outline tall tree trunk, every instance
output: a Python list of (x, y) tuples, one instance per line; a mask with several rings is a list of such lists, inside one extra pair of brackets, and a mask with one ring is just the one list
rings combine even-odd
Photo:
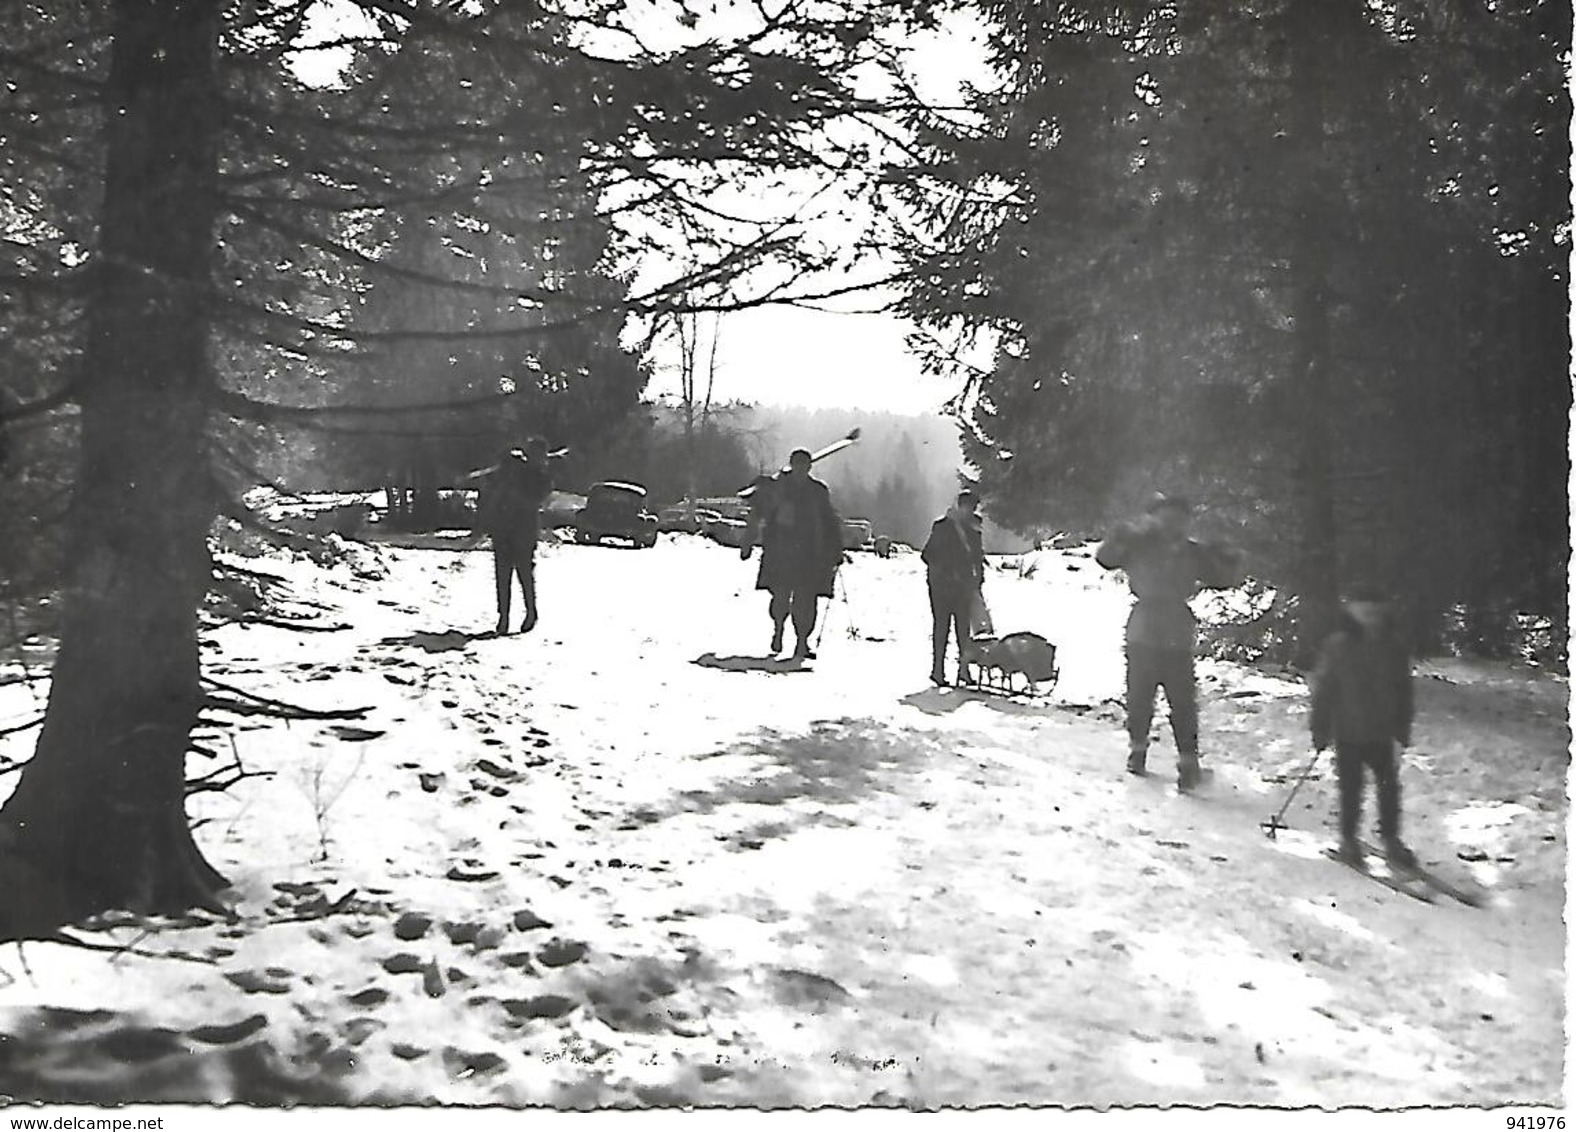
[(0, 815), (0, 938), (20, 938), (96, 910), (117, 907), (163, 913), (212, 903), (224, 879), (206, 863), (193, 840), (185, 811), (185, 753), (202, 702), (196, 618), (212, 572), (205, 537), (217, 507), (205, 447), (210, 366), (207, 301), (215, 237), (219, 105), (217, 0), (114, 0), (114, 37), (106, 102), (107, 162), (95, 285), (87, 311), (81, 389), (81, 449), (59, 644), (46, 719), (34, 755)]
[(1326, 56), (1334, 45), (1310, 5), (1294, 5), (1287, 18), (1286, 47), (1289, 59), (1291, 144), (1299, 148), (1291, 165), (1296, 174), (1292, 198), (1291, 264), (1293, 297), (1293, 374), (1298, 388), (1300, 449), (1298, 459), (1300, 532), (1296, 589), (1299, 603), (1295, 656), (1301, 664), (1309, 661), (1332, 624), (1338, 590), (1338, 545), (1332, 473), (1334, 398), (1330, 343), (1330, 243), (1338, 238), (1328, 163), (1331, 148), (1325, 121)]
[(695, 432), (695, 415), (693, 397), (687, 395), (684, 399), (684, 424), (685, 468), (684, 481), (686, 521), (692, 530), (695, 521), (696, 505), (695, 501), (696, 491), (697, 463)]

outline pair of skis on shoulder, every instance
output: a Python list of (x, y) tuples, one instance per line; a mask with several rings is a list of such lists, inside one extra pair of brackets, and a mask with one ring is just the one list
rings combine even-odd
[[(811, 453), (811, 464), (816, 463), (828, 456), (838, 453), (857, 442), (861, 435), (861, 428), (855, 427), (845, 436)], [(743, 487), (736, 493), (740, 498), (748, 499), (754, 495), (762, 482), (776, 477), (762, 476), (750, 484)], [(790, 466), (785, 464), (776, 475), (786, 475), (790, 470)]]
[(1436, 895), (1446, 896), (1471, 907), (1482, 907), (1486, 899), (1482, 894), (1460, 887), (1420, 865), (1404, 866), (1390, 862), (1380, 850), (1367, 843), (1361, 843), (1364, 857), (1361, 863), (1355, 863), (1339, 856), (1336, 850), (1331, 848), (1324, 850), (1326, 856), (1392, 890), (1422, 902), (1432, 903)]

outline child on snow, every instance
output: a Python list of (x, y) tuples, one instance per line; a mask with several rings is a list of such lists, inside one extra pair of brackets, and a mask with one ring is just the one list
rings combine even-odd
[(1395, 629), (1393, 614), (1382, 601), (1356, 600), (1343, 604), (1338, 629), (1326, 642), (1314, 680), (1311, 726), (1313, 743), (1319, 751), (1335, 745), (1340, 797), (1340, 857), (1359, 866), (1364, 856), (1358, 836), (1366, 767), (1374, 773), (1379, 802), (1379, 825), (1386, 858), (1403, 867), (1415, 866), (1415, 857), (1401, 840), (1400, 819), (1401, 795), (1397, 746), (1409, 746), (1413, 711), (1410, 659)]

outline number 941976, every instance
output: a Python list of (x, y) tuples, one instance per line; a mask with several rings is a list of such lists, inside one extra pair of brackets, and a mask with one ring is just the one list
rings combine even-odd
[(1529, 1115), (1510, 1115), (1506, 1117), (1507, 1129), (1517, 1132), (1562, 1132), (1566, 1127), (1565, 1116)]

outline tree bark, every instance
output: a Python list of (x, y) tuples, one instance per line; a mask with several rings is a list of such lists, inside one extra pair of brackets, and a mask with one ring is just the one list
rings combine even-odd
[(1301, 528), (1295, 586), (1299, 603), (1294, 654), (1298, 663), (1308, 664), (1333, 624), (1338, 592), (1338, 537), (1332, 476), (1334, 396), (1330, 346), (1330, 244), (1338, 238), (1328, 173), (1329, 145), (1325, 117), (1326, 58), (1333, 45), (1310, 5), (1293, 6), (1287, 18), (1291, 144), (1299, 148), (1291, 167), (1295, 172), (1290, 233), (1292, 288), (1292, 368), (1298, 391), (1299, 417), (1298, 487)]
[(196, 848), (185, 811), (185, 754), (202, 703), (196, 614), (212, 575), (206, 539), (219, 499), (207, 465), (205, 436), (212, 379), (208, 293), (215, 246), (217, 158), (220, 133), (217, 0), (116, 0), (106, 109), (107, 159), (94, 288), (88, 306), (82, 357), (80, 466), (70, 530), (59, 648), (46, 718), (34, 755), (0, 815), (0, 881), (14, 882), (0, 911), (0, 938), (25, 938), (106, 907), (168, 913), (213, 903), (224, 881)]

